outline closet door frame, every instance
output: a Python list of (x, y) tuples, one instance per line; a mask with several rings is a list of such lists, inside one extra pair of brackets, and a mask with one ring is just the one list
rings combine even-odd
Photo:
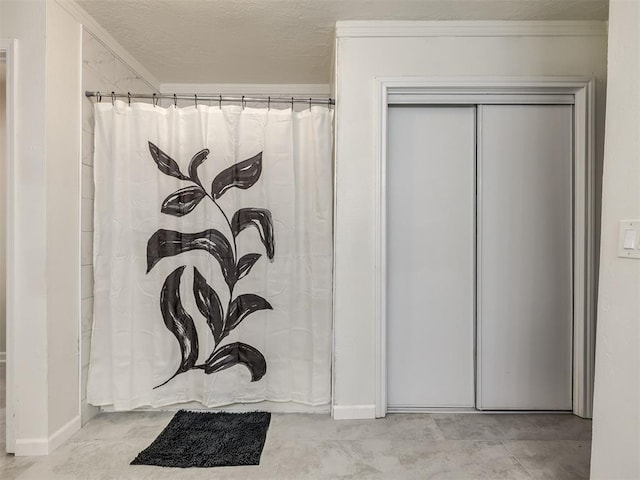
[(15, 453), (15, 437), (16, 417), (15, 389), (17, 374), (15, 364), (15, 334), (17, 323), (15, 308), (19, 285), (14, 265), (15, 249), (15, 227), (14, 210), (17, 194), (17, 185), (15, 174), (17, 160), (15, 150), (17, 142), (16, 127), (16, 106), (18, 91), (17, 61), (18, 43), (17, 39), (0, 38), (0, 55), (6, 64), (6, 113), (5, 178), (2, 187), (4, 191), (5, 227), (6, 291), (6, 305), (5, 309), (6, 321), (6, 351), (5, 355), (6, 375), (5, 379), (6, 387), (6, 425), (5, 432), (0, 431), (0, 435), (6, 435), (6, 453)]
[(375, 78), (375, 157), (376, 161), (375, 278), (375, 402), (376, 418), (385, 417), (387, 410), (387, 362), (386, 319), (387, 265), (386, 253), (387, 207), (386, 176), (387, 154), (387, 115), (389, 105), (530, 104), (573, 104), (573, 140), (574, 165), (573, 170), (573, 373), (573, 414), (588, 418), (592, 415), (595, 338), (595, 217), (594, 213), (595, 171), (595, 79), (587, 77), (443, 77), (385, 76)]

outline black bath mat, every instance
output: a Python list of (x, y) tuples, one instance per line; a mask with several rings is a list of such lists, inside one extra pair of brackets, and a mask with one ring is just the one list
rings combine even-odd
[(253, 465), (258, 465), (260, 460), (272, 414), (265, 412), (231, 413), (221, 412), (192, 412), (180, 410), (155, 440), (132, 461), (130, 465), (152, 465), (170, 467), (207, 467)]

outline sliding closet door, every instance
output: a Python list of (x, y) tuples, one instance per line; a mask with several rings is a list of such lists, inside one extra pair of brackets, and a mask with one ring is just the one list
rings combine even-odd
[(442, 107), (398, 106), (389, 108), (388, 124), (387, 201), (387, 374), (388, 411), (398, 411), (434, 407), (474, 407), (474, 311), (475, 107)]
[(478, 265), (478, 409), (572, 410), (572, 107), (568, 105), (479, 106), (478, 165), (479, 172)]

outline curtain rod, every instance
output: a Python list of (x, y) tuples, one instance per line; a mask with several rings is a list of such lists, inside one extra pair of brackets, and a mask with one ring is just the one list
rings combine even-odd
[(151, 94), (104, 92), (95, 91), (85, 91), (85, 96), (89, 98), (96, 98), (100, 102), (104, 99), (114, 101), (118, 98), (126, 98), (130, 103), (132, 99), (149, 99), (153, 100), (153, 104), (157, 105), (159, 99), (171, 99), (177, 107), (177, 100), (191, 100), (197, 105), (197, 101), (217, 101), (220, 105), (224, 102), (241, 102), (243, 107), (247, 102), (256, 103), (274, 103), (287, 104), (302, 103), (310, 105), (324, 105), (331, 106), (335, 105), (335, 100), (330, 98), (326, 99), (275, 96), (260, 97), (242, 96), (229, 96), (209, 94)]

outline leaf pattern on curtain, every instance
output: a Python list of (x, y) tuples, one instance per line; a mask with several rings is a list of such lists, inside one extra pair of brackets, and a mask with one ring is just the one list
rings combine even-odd
[(194, 267), (193, 291), (197, 307), (206, 320), (214, 340), (214, 348), (204, 363), (197, 366), (198, 348), (198, 336), (192, 317), (185, 311), (180, 298), (180, 285), (185, 265), (178, 268), (166, 277), (160, 296), (160, 308), (166, 327), (176, 337), (182, 356), (179, 366), (173, 375), (154, 389), (163, 386), (179, 375), (193, 369), (203, 370), (206, 375), (238, 365), (243, 365), (249, 370), (252, 382), (258, 381), (266, 374), (267, 364), (263, 354), (254, 347), (240, 342), (222, 345), (223, 339), (247, 317), (256, 311), (273, 309), (266, 299), (254, 294), (243, 294), (234, 298), (234, 289), (237, 281), (249, 274), (261, 254), (249, 253), (238, 259), (236, 238), (243, 229), (253, 226), (257, 229), (269, 259), (273, 259), (275, 250), (273, 222), (271, 212), (262, 208), (246, 208), (238, 210), (229, 222), (229, 217), (216, 201), (232, 187), (245, 190), (253, 186), (259, 180), (262, 170), (262, 152), (223, 170), (213, 180), (210, 193), (203, 186), (198, 175), (198, 168), (207, 158), (210, 151), (204, 148), (193, 156), (188, 167), (188, 176), (182, 173), (177, 162), (155, 145), (148, 141), (149, 151), (159, 170), (166, 175), (192, 183), (172, 193), (162, 202), (161, 213), (178, 217), (186, 216), (207, 197), (222, 213), (232, 234), (230, 241), (225, 235), (215, 228), (196, 233), (185, 233), (173, 230), (159, 229), (147, 241), (147, 274), (163, 259), (194, 250), (206, 250), (219, 264), (229, 291), (229, 303), (225, 311), (218, 294), (207, 282), (203, 275)]

